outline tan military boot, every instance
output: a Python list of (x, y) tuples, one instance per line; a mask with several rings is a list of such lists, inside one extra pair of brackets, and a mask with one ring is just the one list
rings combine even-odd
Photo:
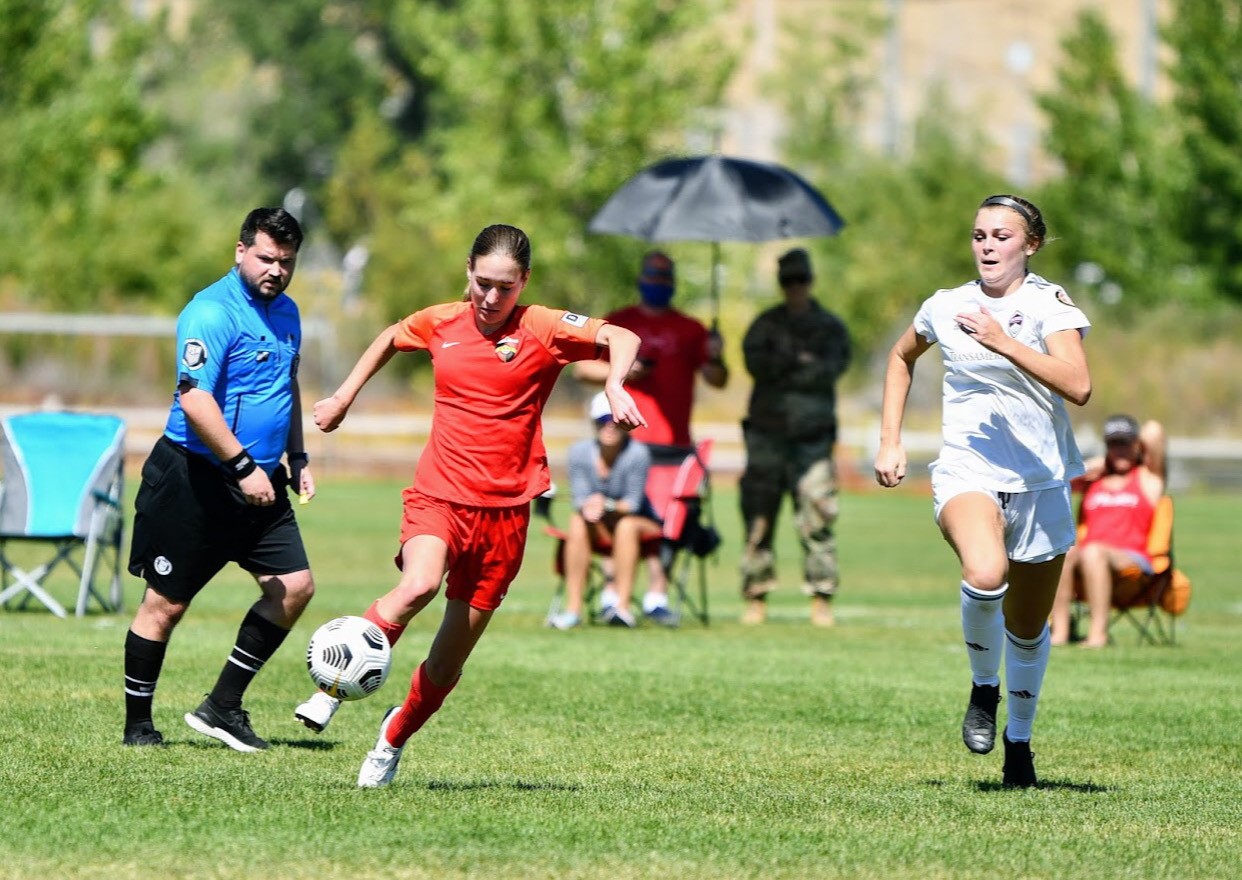
[(824, 596), (816, 595), (811, 598), (811, 624), (818, 627), (831, 627), (835, 625), (835, 619), (831, 605), (831, 598)]
[(753, 598), (745, 600), (747, 603), (746, 608), (741, 618), (741, 623), (748, 626), (762, 625), (766, 620), (766, 601), (761, 598)]

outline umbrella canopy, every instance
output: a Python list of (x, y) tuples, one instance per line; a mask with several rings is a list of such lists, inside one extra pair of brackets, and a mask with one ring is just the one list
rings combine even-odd
[(619, 234), (654, 241), (740, 241), (759, 242), (785, 238), (833, 236), (845, 223), (819, 192), (794, 172), (782, 166), (717, 155), (664, 160), (641, 171), (614, 193), (589, 223), (590, 232)]
[(587, 225), (590, 232), (623, 235), (654, 242), (677, 241), (712, 242), (711, 297), (714, 313), (719, 310), (718, 289), (719, 242), (727, 241), (759, 242), (796, 237), (824, 237), (836, 235), (845, 223), (821, 194), (796, 173), (780, 165), (716, 155), (663, 160), (637, 173), (616, 191)]

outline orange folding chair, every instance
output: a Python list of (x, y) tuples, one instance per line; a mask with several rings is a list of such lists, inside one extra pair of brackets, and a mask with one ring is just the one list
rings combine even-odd
[[(1125, 618), (1136, 627), (1140, 643), (1171, 645), (1175, 643), (1175, 619), (1185, 613), (1189, 605), (1191, 583), (1188, 577), (1174, 565), (1173, 544), (1174, 503), (1171, 496), (1163, 495), (1157, 504), (1149, 532), (1147, 552), (1152, 564), (1152, 572), (1146, 573), (1136, 564), (1114, 574), (1112, 598), (1112, 611), (1109, 624), (1110, 639), (1113, 625)], [(1085, 604), (1077, 601), (1074, 611), (1074, 630), (1078, 630), (1078, 622), (1086, 612)], [(1076, 595), (1081, 596), (1081, 583), (1076, 583)], [(1084, 528), (1079, 526), (1079, 540), (1084, 537)]]
[[(657, 554), (668, 580), (672, 609), (680, 618), (688, 614), (704, 625), (709, 624), (706, 569), (706, 558), (714, 552), (721, 541), (712, 521), (708, 464), (713, 440), (702, 441), (676, 461), (660, 461), (650, 466), (646, 486), (647, 497), (663, 523), (662, 535), (642, 543), (641, 552), (643, 559)], [(535, 513), (546, 520), (545, 533), (555, 539), (554, 568), (559, 580), (547, 616), (549, 622), (561, 611), (564, 599), (564, 551), (567, 534), (552, 521), (551, 507), (554, 491), (536, 500)], [(588, 579), (586, 605), (590, 622), (596, 622), (595, 599), (606, 583), (606, 577), (598, 559), (611, 554), (611, 546), (601, 543), (592, 547), (594, 562)], [(690, 576), (696, 562), (698, 571), (697, 590), (691, 593)]]

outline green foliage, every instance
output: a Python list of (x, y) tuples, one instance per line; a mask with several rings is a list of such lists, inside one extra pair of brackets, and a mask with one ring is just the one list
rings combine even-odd
[(1242, 3), (1237, 0), (1197, 0), (1193, 3), (1178, 3), (1165, 34), (1176, 58), (1169, 72), (1176, 86), (1175, 108), (1182, 126), (1190, 181), (1183, 191), (1179, 214), (1186, 241), (1223, 295), (1242, 303), (1242, 186), (1242, 158), (1237, 147), (1242, 141)]
[(1133, 314), (1133, 306), (1148, 306), (1170, 299), (1188, 303), (1209, 296), (1197, 274), (1181, 270), (1193, 256), (1180, 235), (1177, 218), (1189, 179), (1171, 108), (1156, 106), (1143, 99), (1126, 81), (1119, 64), (1115, 40), (1098, 10), (1086, 10), (1079, 16), (1076, 28), (1063, 40), (1063, 59), (1055, 86), (1038, 99), (1049, 120), (1047, 146), (1065, 172), (1049, 183), (1039, 196), (1055, 242), (1047, 254), (1048, 261), (1058, 266), (1057, 275), (1068, 281), (1080, 264), (1094, 264), (1102, 270), (1082, 274), (1083, 284), (1103, 294), (1103, 306), (1122, 298), (1127, 308), (1117, 314)]
[[(256, 163), (265, 187), (278, 196), (297, 186), (318, 197), (323, 183), (332, 172), (337, 152), (363, 113), (376, 111), (385, 100), (422, 90), (424, 85), (411, 76), (408, 66), (396, 64), (386, 47), (393, 8), (399, 5), (391, 0), (286, 0), (273, 4), (258, 4), (245, 0), (216, 0), (201, 7), (200, 17), (221, 19), (229, 24), (233, 38), (251, 56), (257, 82), (267, 82), (247, 109), (249, 128), (263, 134), (253, 142)], [(397, 125), (405, 121), (400, 113), (395, 114)], [(404, 109), (409, 103), (396, 101)]]
[[(653, 3), (649, 0), (525, 2), (506, 0), (465, 0), (456, 4), (398, 3), (392, 19), (391, 48), (426, 86), (426, 137), (413, 140), (392, 137), (373, 114), (362, 121), (340, 154), (326, 212), (334, 237), (341, 241), (364, 234), (372, 236), (367, 288), (382, 298), (389, 317), (454, 296), (462, 283), (462, 265), (474, 233), (489, 223), (508, 222), (529, 230), (535, 247), (530, 298), (599, 314), (633, 293), (617, 280), (631, 278), (639, 243), (586, 238), (586, 223), (613, 190), (644, 164), (681, 145), (683, 128), (701, 109), (716, 105), (732, 61), (709, 24), (717, 0)], [(369, 165), (346, 154), (355, 151), (382, 163)]]
[[(862, 353), (885, 345), (895, 326), (908, 324), (920, 302), (939, 287), (955, 286), (974, 276), (968, 233), (975, 208), (985, 196), (1003, 190), (1000, 179), (978, 160), (988, 149), (972, 120), (954, 109), (941, 84), (933, 84), (902, 159), (889, 159), (857, 146), (865, 140), (862, 110), (876, 88), (868, 54), (885, 22), (869, 13), (870, 5), (847, 5), (833, 22), (813, 13), (793, 21), (785, 37), (791, 47), (772, 85), (784, 97), (789, 123), (784, 149), (790, 160), (820, 189), (846, 220), (845, 230), (836, 238), (809, 242), (819, 268), (819, 297), (844, 317)], [(825, 72), (823, 76), (807, 77), (807, 69)]]
[(151, 182), (141, 163), (144, 149), (158, 136), (162, 123), (145, 108), (144, 97), (153, 75), (152, 29), (133, 18), (120, 2), (21, 2), (6, 0), (0, 4), (0, 177), (0, 199), (6, 207), (0, 219), (0, 266), (45, 305), (85, 307), (109, 293), (110, 278), (101, 274), (110, 260), (105, 241), (120, 205), (140, 195)]

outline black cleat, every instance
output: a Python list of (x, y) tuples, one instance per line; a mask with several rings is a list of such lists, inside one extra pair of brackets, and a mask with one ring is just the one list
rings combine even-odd
[(269, 743), (257, 736), (251, 728), (248, 713), (240, 707), (232, 709), (222, 709), (208, 695), (195, 711), (184, 716), (185, 721), (190, 727), (198, 732), (221, 741), (235, 750), (242, 752), (254, 752), (269, 749)]
[(1007, 788), (1028, 788), (1037, 787), (1038, 783), (1033, 762), (1034, 755), (1031, 751), (1029, 742), (1013, 742), (1008, 739), (1007, 732), (1003, 735), (1004, 754), (1003, 777), (1003, 786)]
[(145, 721), (126, 726), (123, 737), (123, 746), (157, 746), (161, 747), (165, 745), (162, 735), (154, 726), (151, 721)]
[(996, 714), (1000, 696), (1000, 689), (998, 685), (973, 685), (969, 702), (962, 725), (962, 740), (970, 751), (979, 754), (987, 754), (994, 748), (996, 729)]

